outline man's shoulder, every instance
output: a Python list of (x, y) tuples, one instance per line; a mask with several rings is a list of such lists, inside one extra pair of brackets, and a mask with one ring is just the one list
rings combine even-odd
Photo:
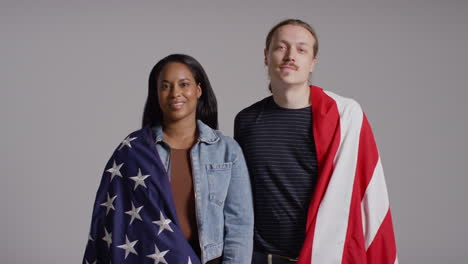
[(271, 97), (272, 96), (268, 96), (259, 101), (258, 101), (247, 107), (242, 110), (237, 114), (236, 119), (242, 118), (250, 116), (254, 114), (254, 115), (258, 113), (263, 109), (265, 104)]
[(333, 92), (324, 90), (324, 93), (332, 99), (337, 105), (340, 112), (346, 112), (350, 111), (354, 113), (361, 113), (362, 109), (360, 105), (355, 99), (347, 97), (337, 94)]

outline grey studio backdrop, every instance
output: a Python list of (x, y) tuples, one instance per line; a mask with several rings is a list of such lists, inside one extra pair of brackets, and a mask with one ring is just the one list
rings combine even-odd
[(466, 116), (467, 112), (468, 54), (468, 6), (467, 1), (363, 1), (166, 1), (2, 1), (0, 5), (1, 148), (0, 221), (0, 263), (77, 263), (81, 261), (87, 239), (95, 195), (105, 163), (118, 143), (130, 132), (139, 128), (147, 87), (148, 74), (156, 61), (171, 53), (187, 53), (198, 59), (207, 71), (218, 98), (220, 129), (232, 137), (234, 116), (239, 110), (268, 95), (267, 77), (263, 62), (264, 39), (270, 27), (284, 18), (297, 17), (309, 22), (316, 28), (320, 40), (319, 63), (313, 77), (313, 83), (342, 95), (354, 98), (362, 105), (372, 125), (383, 162), (394, 220), (400, 263), (465, 263), (468, 258), (466, 152), (468, 148)]

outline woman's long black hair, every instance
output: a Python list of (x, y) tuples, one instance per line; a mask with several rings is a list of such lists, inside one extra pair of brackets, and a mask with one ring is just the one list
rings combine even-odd
[(142, 123), (142, 127), (148, 125), (152, 126), (157, 125), (163, 125), (163, 116), (160, 107), (159, 102), (157, 86), (159, 75), (166, 64), (173, 62), (177, 62), (186, 65), (190, 70), (197, 84), (200, 84), (202, 93), (197, 103), (196, 118), (200, 120), (213, 129), (218, 129), (217, 106), (216, 98), (208, 78), (203, 68), (199, 62), (190, 56), (182, 54), (172, 54), (159, 61), (153, 68), (149, 76), (148, 95), (144, 109)]

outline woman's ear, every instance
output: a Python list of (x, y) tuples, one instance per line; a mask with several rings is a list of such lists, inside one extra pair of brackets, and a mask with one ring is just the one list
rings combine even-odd
[(201, 85), (200, 82), (197, 86), (197, 99), (201, 97), (202, 93)]

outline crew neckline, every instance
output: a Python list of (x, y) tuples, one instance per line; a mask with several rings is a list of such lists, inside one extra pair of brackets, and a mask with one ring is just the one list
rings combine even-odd
[(269, 101), (270, 104), (274, 107), (280, 110), (289, 111), (302, 111), (308, 109), (312, 108), (311, 107), (310, 105), (302, 108), (293, 109), (291, 108), (286, 108), (282, 107), (275, 102), (273, 96), (270, 96)]

